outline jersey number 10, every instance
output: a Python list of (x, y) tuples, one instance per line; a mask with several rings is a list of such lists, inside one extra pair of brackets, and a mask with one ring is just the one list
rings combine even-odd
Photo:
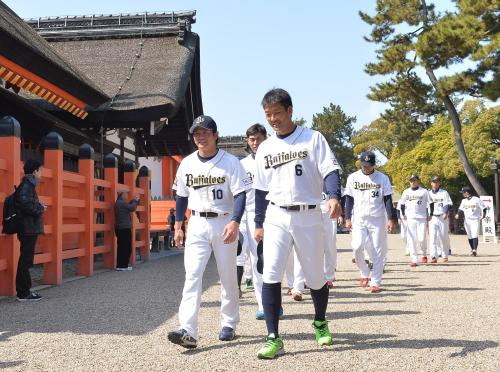
[(214, 189), (212, 190), (213, 198), (214, 200), (218, 199), (222, 199), (223, 197), (223, 191), (219, 189), (218, 190)]

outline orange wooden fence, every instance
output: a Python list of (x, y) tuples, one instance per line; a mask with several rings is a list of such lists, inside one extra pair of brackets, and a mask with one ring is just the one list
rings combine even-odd
[[(130, 199), (136, 194), (140, 194), (140, 201), (133, 219), (132, 239), (133, 247), (138, 248), (142, 259), (149, 260), (150, 210), (150, 179), (147, 167), (143, 167), (137, 172), (134, 162), (127, 160), (124, 166), (124, 184), (118, 183), (118, 160), (112, 153), (104, 157), (104, 179), (94, 178), (94, 150), (89, 144), (83, 144), (79, 150), (78, 173), (63, 170), (63, 140), (59, 134), (51, 131), (43, 141), (44, 159), (41, 183), (36, 189), (42, 203), (49, 207), (44, 215), (45, 234), (38, 237), (34, 264), (43, 264), (43, 283), (48, 284), (60, 284), (62, 280), (62, 261), (73, 257), (78, 259), (77, 269), (78, 275), (89, 276), (93, 274), (95, 254), (103, 254), (104, 267), (113, 269), (116, 265), (116, 241), (114, 233), (114, 204), (118, 191), (128, 191)], [(4, 119), (0, 124), (0, 211), (3, 206), (4, 198), (14, 191), (14, 185), (18, 185), (22, 177), (22, 163), (20, 157), (20, 128), (17, 122), (6, 123)], [(0, 235), (0, 295), (15, 295), (15, 279), (19, 254), (19, 244), (15, 235)], [(134, 264), (136, 260), (136, 249), (133, 249), (129, 263)], [(97, 233), (101, 234), (101, 239), (97, 239)]]

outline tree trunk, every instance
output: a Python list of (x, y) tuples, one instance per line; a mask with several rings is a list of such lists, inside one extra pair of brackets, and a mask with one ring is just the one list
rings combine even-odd
[[(475, 174), (468, 160), (465, 150), (461, 134), (461, 123), (460, 118), (454, 105), (449, 96), (443, 94), (441, 97), (448, 112), (449, 119), (452, 121), (454, 132), (454, 136), (456, 147), (466, 175), (472, 186), (478, 195), (487, 195), (486, 191)], [(437, 79), (431, 67), (425, 66), (426, 72), (430, 80), (436, 91), (439, 95), (438, 83)]]
[[(446, 94), (442, 94), (439, 88), (438, 81), (432, 68), (431, 68), (424, 62), (426, 73), (430, 80), (437, 94), (441, 97), (448, 112), (449, 118), (452, 122), (454, 130), (454, 138), (459, 157), (463, 165), (466, 176), (478, 195), (486, 195), (486, 191), (475, 174), (468, 160), (465, 150), (461, 134), (461, 122), (459, 116), (455, 107), (449, 96)], [(421, 0), (422, 8), (424, 19), (424, 26), (428, 27), (428, 17), (427, 8), (425, 0)]]

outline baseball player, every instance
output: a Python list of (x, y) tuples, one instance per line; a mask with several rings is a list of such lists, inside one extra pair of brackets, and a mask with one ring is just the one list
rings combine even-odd
[[(244, 236), (250, 258), (253, 277), (253, 284), (258, 307), (255, 318), (260, 320), (264, 319), (264, 313), (262, 305), (262, 274), (257, 271), (257, 243), (254, 238), (255, 230), (255, 191), (251, 188), (247, 193), (247, 197), (245, 211), (240, 226), (240, 230)], [(255, 160), (255, 155), (259, 146), (267, 137), (267, 132), (264, 126), (258, 123), (249, 127), (246, 132), (248, 149), (251, 153), (240, 161), (248, 177), (254, 179), (256, 163)]]
[[(427, 223), (430, 219), (428, 208), (430, 208), (430, 215), (432, 215), (434, 206), (431, 202), (428, 191), (420, 186), (420, 178), (416, 175), (412, 175), (409, 179), (410, 187), (404, 191), (400, 200), (400, 206), (402, 219), (406, 221), (407, 225), (407, 244), (411, 257), (410, 267), (414, 267), (418, 266), (418, 252), (422, 253), (421, 263), (427, 263), (426, 248), (426, 229)], [(419, 245), (420, 250), (417, 250), (417, 245)]]
[(429, 190), (429, 194), (430, 200), (434, 205), (433, 213), (429, 222), (429, 240), (431, 263), (437, 263), (437, 257), (441, 254), (444, 263), (448, 261), (448, 253), (450, 249), (449, 231), (448, 210), (452, 203), (451, 199), (447, 191), (441, 188), (440, 177), (434, 176), (431, 180), (431, 190)]
[(186, 209), (191, 209), (191, 217), (189, 223), (189, 231), (185, 244), (184, 263), (186, 274), (182, 298), (179, 310), (180, 330), (168, 333), (168, 340), (186, 348), (193, 348), (197, 347), (198, 315), (201, 299), (203, 273), (212, 252), (214, 253), (221, 284), (221, 306), (222, 320), (219, 338), (222, 342), (234, 339), (236, 326), (239, 321), (239, 304), (236, 269), (237, 242), (240, 221), (244, 211), (247, 190), (251, 187), (252, 179), (245, 172), (238, 159), (217, 147), (218, 132), (216, 122), (209, 116), (202, 115), (195, 119), (190, 131), (198, 150), (182, 160), (176, 175), (174, 186), (177, 192), (175, 232), (174, 237), (177, 248), (183, 244), (184, 236), (181, 227)]
[(264, 261), (262, 299), (268, 333), (265, 344), (258, 352), (258, 357), (271, 359), (285, 352), (283, 342), (278, 332), (279, 318), (279, 311), (281, 304), (281, 282), (289, 256), (293, 246), (304, 272), (305, 280), (310, 289), (315, 311), (313, 326), (317, 343), (321, 345), (332, 345), (332, 339), (325, 316), (328, 300), (329, 289), (324, 278), (324, 247), (320, 206), (323, 183), (326, 183), (327, 204), (330, 217), (337, 218), (340, 214), (340, 188), (339, 165), (333, 156), (326, 140), (320, 133), (303, 126), (295, 126), (292, 120), (293, 109), (290, 95), (282, 89), (273, 89), (266, 93), (262, 101), (266, 119), (274, 130), (276, 135), (268, 138), (259, 148), (256, 155), (256, 172), (254, 181), (256, 212), (255, 220), (256, 226), (255, 237), (257, 241), (264, 240)]
[(481, 199), (476, 196), (473, 196), (471, 188), (464, 186), (460, 191), (463, 195), (464, 198), (461, 202), (458, 212), (455, 217), (458, 219), (460, 215), (464, 216), (464, 225), (473, 256), (477, 256), (477, 251), (479, 240), (480, 220), (486, 216), (487, 209)]
[[(360, 285), (364, 287), (368, 286), (368, 281), (370, 270), (364, 259), (364, 250), (366, 238), (369, 241), (373, 266), (372, 276), (370, 282), (371, 293), (376, 293), (380, 292), (382, 276), (387, 249), (387, 231), (391, 232), (393, 227), (392, 196), (392, 188), (389, 178), (383, 173), (375, 169), (375, 154), (371, 152), (365, 152), (360, 155), (361, 169), (350, 175), (347, 180), (345, 193), (346, 197), (346, 227), (352, 230), (352, 247), (355, 254), (356, 262), (361, 274)], [(354, 222), (351, 220), (353, 208), (355, 217)]]

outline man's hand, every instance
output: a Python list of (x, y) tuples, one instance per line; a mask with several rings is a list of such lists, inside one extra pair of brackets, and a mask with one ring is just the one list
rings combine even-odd
[(448, 214), (446, 213), (445, 212), (442, 216), (442, 217), (445, 221), (448, 217)]
[(392, 232), (394, 225), (393, 221), (392, 219), (388, 219), (387, 224), (387, 230), (390, 234)]
[(174, 227), (174, 239), (175, 245), (177, 248), (181, 247), (184, 243), (184, 233), (182, 230), (182, 221), (176, 221)]
[(239, 223), (235, 221), (230, 221), (224, 228), (223, 234), (224, 244), (228, 244), (232, 243), (237, 240), (239, 231)]
[(264, 234), (264, 229), (262, 228), (256, 228), (255, 231), (254, 236), (254, 240), (255, 238), (256, 242), (261, 242), (259, 241), (263, 240)]
[(334, 198), (327, 200), (327, 203), (328, 211), (330, 219), (335, 219), (339, 217), (341, 215), (342, 209), (340, 204), (338, 200)]
[(433, 216), (427, 216), (427, 220), (428, 222), (431, 221), (432, 217)]
[(350, 219), (346, 219), (345, 222), (345, 227), (350, 230), (352, 230), (352, 221)]

